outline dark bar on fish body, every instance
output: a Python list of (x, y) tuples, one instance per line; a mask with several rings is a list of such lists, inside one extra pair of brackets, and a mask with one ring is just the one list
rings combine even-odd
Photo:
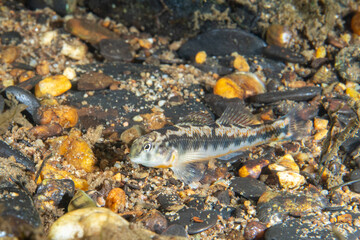
[(269, 92), (249, 97), (247, 100), (248, 101), (252, 103), (272, 103), (283, 100), (305, 101), (310, 100), (316, 96), (321, 94), (321, 87), (303, 87), (295, 90), (279, 91), (273, 92)]

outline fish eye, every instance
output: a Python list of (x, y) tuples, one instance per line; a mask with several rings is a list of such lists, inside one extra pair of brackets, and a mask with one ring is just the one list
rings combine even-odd
[(147, 143), (143, 146), (143, 150), (148, 152), (149, 151), (150, 151), (152, 146), (151, 143)]

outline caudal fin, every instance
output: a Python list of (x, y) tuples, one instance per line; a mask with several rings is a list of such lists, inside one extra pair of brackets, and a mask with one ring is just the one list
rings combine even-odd
[(312, 125), (310, 121), (309, 121), (316, 113), (316, 109), (312, 107), (308, 107), (310, 108), (295, 109), (288, 114), (287, 114), (286, 118), (289, 118), (290, 121), (289, 126), (290, 131), (289, 134), (290, 139), (295, 140), (301, 140), (301, 139), (310, 135), (312, 129)]

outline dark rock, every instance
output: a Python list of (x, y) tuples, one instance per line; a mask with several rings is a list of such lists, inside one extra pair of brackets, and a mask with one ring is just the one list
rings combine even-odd
[(99, 42), (100, 51), (101, 55), (106, 59), (110, 61), (122, 61), (129, 62), (133, 60), (133, 56), (131, 50), (130, 45), (123, 40), (119, 39), (104, 39)]
[(203, 210), (205, 205), (205, 197), (201, 197), (196, 195), (195, 196), (191, 196), (189, 201), (187, 202), (187, 206), (191, 208), (194, 208), (198, 210)]
[(260, 198), (257, 205), (257, 216), (260, 221), (266, 223), (270, 223), (274, 224), (280, 222), (288, 216), (305, 216), (310, 214), (321, 210), (326, 207), (327, 203), (326, 199), (317, 192), (307, 191), (309, 192), (295, 194), (287, 192), (278, 192), (266, 191)]
[(156, 210), (151, 210), (153, 211), (148, 212), (145, 216), (138, 220), (140, 221), (138, 222), (142, 222), (146, 228), (150, 230), (159, 234), (161, 234), (166, 229), (168, 225), (167, 220), (160, 212)]
[(0, 193), (1, 197), (0, 200), (1, 210), (0, 217), (7, 220), (7, 223), (10, 225), (8, 229), (2, 229), (5, 225), (1, 223), (0, 229), (3, 236), (6, 235), (10, 236), (13, 234), (19, 236), (25, 233), (20, 232), (25, 229), (24, 228), (28, 231), (38, 229), (41, 225), (41, 220), (32, 200), (27, 191), (21, 188), (13, 182), (6, 179), (2, 179), (0, 183)]
[[(349, 180), (351, 181), (355, 180), (359, 180), (360, 178), (360, 169), (356, 169), (354, 170), (350, 173)], [(354, 183), (350, 185), (351, 190), (357, 193), (360, 193), (360, 181), (355, 183)]]
[(179, 39), (197, 33), (200, 29), (204, 29), (206, 25), (210, 27), (215, 27), (224, 26), (228, 23), (222, 19), (218, 20), (216, 19), (212, 20), (207, 18), (203, 20), (200, 16), (212, 14), (216, 11), (224, 12), (228, 6), (227, 2), (220, 4), (216, 2), (206, 1), (206, 2), (197, 0), (193, 1), (171, 1), (167, 0), (161, 1), (154, 0), (146, 1), (141, 0), (127, 1), (118, 1), (110, 0), (106, 1), (96, 0), (89, 0), (87, 4), (90, 10), (96, 14), (104, 18), (109, 17), (117, 22), (120, 22), (127, 26), (134, 26), (141, 30), (149, 33), (153, 35), (157, 35), (170, 36), (174, 39)]
[(217, 220), (217, 215), (216, 211), (212, 210), (200, 211), (193, 208), (183, 208), (176, 213), (178, 216), (177, 220), (174, 221), (173, 224), (179, 224), (185, 227), (186, 225), (188, 228), (188, 234), (193, 235), (191, 234), (196, 234), (206, 230), (212, 227), (216, 224)]
[[(313, 216), (301, 217), (302, 218), (289, 219), (286, 221), (271, 227), (265, 232), (265, 240), (274, 240), (311, 239), (327, 239), (331, 240), (342, 239), (354, 240), (359, 238), (360, 234), (360, 230), (358, 227), (349, 225), (345, 228), (339, 224), (328, 224), (318, 221), (318, 216), (312, 215)], [(337, 230), (338, 227), (341, 228), (341, 232)]]
[(248, 199), (258, 200), (257, 199), (267, 190), (266, 185), (262, 182), (256, 179), (250, 178), (243, 178), (235, 177), (231, 182), (230, 186), (234, 192)]
[(13, 148), (5, 142), (0, 140), (0, 157), (4, 158), (8, 158), (11, 156), (13, 156), (16, 160), (17, 163), (21, 164), (26, 167), (26, 169), (30, 171), (35, 172), (35, 163), (31, 160), (25, 156), (18, 150)]
[(10, 32), (5, 32), (0, 35), (2, 45), (17, 45), (22, 42), (23, 38), (20, 34), (19, 32), (15, 31), (8, 31)]
[(34, 199), (36, 205), (40, 207), (44, 204), (48, 205), (52, 205), (61, 208), (66, 208), (74, 195), (75, 188), (74, 183), (71, 179), (44, 179), (38, 187)]
[(102, 73), (96, 72), (90, 72), (88, 73), (82, 74), (78, 80), (78, 82), (77, 86), (78, 90), (85, 90), (87, 91), (92, 90), (97, 90), (104, 89), (108, 87), (114, 82), (113, 78)]
[(250, 221), (246, 226), (244, 232), (244, 236), (246, 240), (258, 239), (262, 239), (264, 235), (266, 228), (267, 228), (266, 225), (260, 222), (256, 221)]
[(171, 224), (162, 234), (162, 235), (169, 236), (178, 236), (188, 238), (188, 235), (185, 229), (185, 227), (179, 224)]
[(230, 203), (230, 198), (229, 191), (227, 190), (219, 190), (221, 191), (217, 191), (214, 195), (216, 197), (217, 197), (220, 203), (225, 205), (229, 205)]
[(0, 113), (2, 113), (4, 111), (5, 103), (4, 99), (2, 95), (0, 95)]
[(180, 199), (178, 195), (172, 194), (173, 195), (160, 194), (157, 198), (157, 200), (161, 206), (161, 208), (165, 209), (166, 210), (170, 210), (173, 205), (179, 204)]
[(266, 45), (264, 41), (258, 37), (248, 32), (238, 29), (215, 29), (199, 35), (196, 37), (187, 41), (179, 50), (179, 56), (186, 59), (194, 59), (196, 53), (200, 51), (204, 51), (210, 56), (222, 56), (229, 55), (234, 52), (236, 52), (246, 57), (250, 56), (259, 55), (261, 54), (262, 50)]
[(75, 10), (77, 1), (75, 0), (59, 0), (55, 1), (37, 0), (27, 0), (26, 3), (27, 7), (32, 10), (41, 9), (46, 8), (44, 7), (49, 7), (59, 14), (59, 15), (64, 16), (71, 13)]
[(267, 57), (277, 60), (288, 62), (299, 63), (304, 63), (307, 61), (306, 60), (303, 56), (292, 51), (290, 49), (274, 45), (269, 45), (263, 49), (263, 54)]
[(308, 101), (321, 94), (321, 87), (303, 87), (295, 90), (280, 91), (264, 93), (249, 97), (247, 100), (253, 103), (272, 103), (277, 102), (283, 100), (304, 101)]
[(14, 96), (16, 100), (23, 104), (27, 105), (26, 111), (29, 115), (29, 116), (35, 123), (39, 123), (38, 115), (37, 111), (40, 106), (40, 103), (34, 95), (30, 92), (26, 90), (16, 86), (11, 86), (4, 89), (3, 94), (9, 99), (10, 95)]
[(222, 218), (226, 220), (235, 215), (236, 208), (230, 207), (222, 207), (218, 205), (220, 207), (217, 211), (217, 214), (222, 217)]

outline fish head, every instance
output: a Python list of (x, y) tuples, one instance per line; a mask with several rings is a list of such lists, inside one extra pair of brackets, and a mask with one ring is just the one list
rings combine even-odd
[(135, 140), (132, 145), (130, 150), (129, 159), (133, 162), (148, 167), (165, 168), (172, 167), (174, 162), (177, 158), (177, 151), (170, 147), (168, 147), (160, 133), (156, 132), (152, 132), (142, 136)]

